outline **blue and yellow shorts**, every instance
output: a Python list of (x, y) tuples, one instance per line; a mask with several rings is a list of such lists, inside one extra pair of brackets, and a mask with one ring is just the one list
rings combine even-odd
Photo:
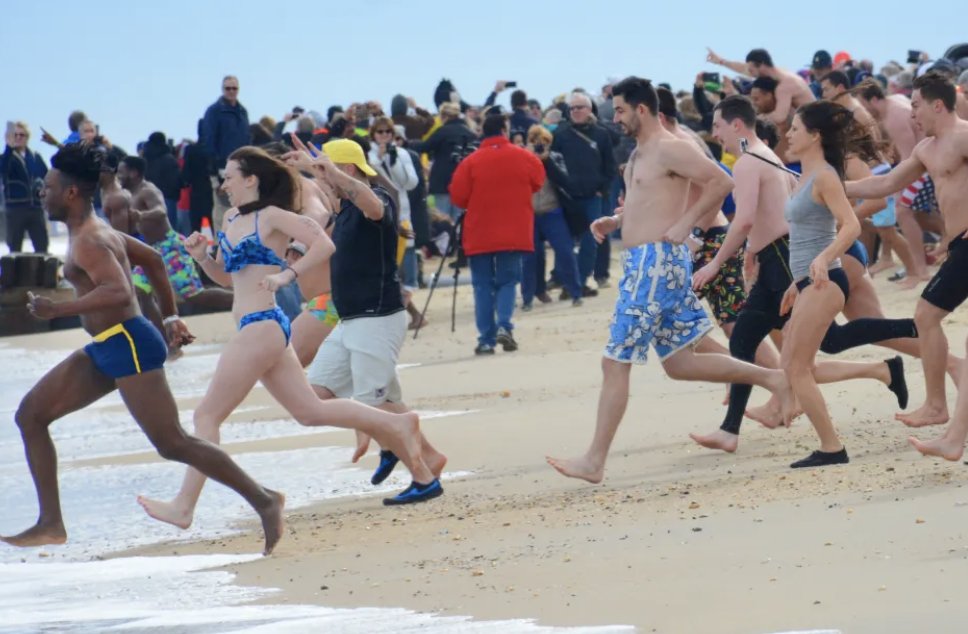
[(162, 368), (168, 356), (168, 347), (160, 332), (142, 315), (116, 325), (95, 336), (93, 342), (84, 347), (84, 351), (92, 360), (96, 368), (105, 375), (118, 379)]

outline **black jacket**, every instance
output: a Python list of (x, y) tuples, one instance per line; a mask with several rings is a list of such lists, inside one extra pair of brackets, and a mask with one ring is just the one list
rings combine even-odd
[(202, 217), (211, 216), (213, 207), (213, 197), (209, 167), (210, 163), (203, 146), (196, 143), (191, 143), (184, 150), (184, 166), (182, 172), (182, 187), (190, 187), (190, 198), (189, 209), (193, 218), (197, 218), (199, 222)]
[(556, 129), (550, 150), (562, 153), (569, 173), (569, 192), (574, 199), (584, 199), (593, 197), (599, 193), (607, 193), (614, 178), (617, 174), (617, 166), (609, 133), (602, 127), (596, 124), (576, 125), (572, 123), (564, 123)]
[(405, 150), (410, 154), (417, 176), (418, 182), (417, 186), (408, 192), (412, 228), (415, 235), (415, 247), (420, 248), (429, 243), (431, 239), (430, 232), (430, 222), (427, 204), (427, 184), (424, 174), (424, 169), (419, 155), (414, 151), (409, 149)]
[(48, 172), (48, 168), (43, 158), (37, 153), (27, 148), (22, 159), (16, 156), (12, 147), (8, 145), (0, 158), (0, 186), (4, 191), (7, 210), (37, 208), (41, 207), (40, 192), (44, 178)]
[(477, 139), (475, 135), (461, 119), (454, 119), (446, 123), (439, 128), (425, 141), (411, 141), (408, 147), (418, 153), (428, 153), (433, 162), (430, 173), (429, 186), (429, 194), (448, 194), (451, 180), (458, 164), (453, 155), (462, 148), (475, 143)]
[(181, 181), (181, 174), (178, 163), (167, 144), (146, 143), (144, 147), (144, 158), (146, 162), (146, 168), (144, 176), (145, 180), (157, 186), (166, 200), (176, 200), (180, 197)]

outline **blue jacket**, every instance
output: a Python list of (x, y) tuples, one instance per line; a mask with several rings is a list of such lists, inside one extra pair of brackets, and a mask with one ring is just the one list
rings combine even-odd
[(0, 178), (4, 191), (5, 206), (9, 210), (35, 208), (41, 207), (41, 201), (39, 197), (42, 182), (48, 171), (48, 167), (40, 155), (28, 149), (26, 150), (23, 161), (15, 155), (12, 147), (8, 146), (0, 158)]
[(249, 120), (247, 111), (243, 105), (237, 102), (235, 106), (231, 105), (223, 98), (222, 97), (208, 108), (203, 119), (200, 141), (204, 147), (207, 155), (215, 168), (220, 169), (225, 167), (229, 155), (239, 148), (250, 144)]
[(554, 134), (551, 150), (562, 154), (569, 174), (569, 182), (568, 193), (575, 199), (593, 198), (596, 194), (608, 192), (613, 180), (618, 173), (610, 135), (602, 126), (595, 124), (576, 125), (572, 123), (559, 125)]

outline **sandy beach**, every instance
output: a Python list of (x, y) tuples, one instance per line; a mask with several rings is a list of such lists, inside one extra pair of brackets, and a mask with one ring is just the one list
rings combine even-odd
[[(377, 460), (373, 451), (351, 475), (356, 489), (290, 510), (287, 534), (274, 556), (228, 566), (239, 586), (280, 589), (258, 603), (345, 608), (393, 608), (486, 620), (533, 619), (545, 626), (634, 626), (636, 631), (669, 634), (749, 634), (804, 631), (857, 634), (953, 631), (964, 612), (959, 594), (968, 580), (968, 495), (965, 465), (924, 459), (905, 441), (913, 432), (894, 420), (897, 402), (884, 385), (870, 380), (822, 387), (834, 420), (853, 460), (845, 467), (793, 472), (787, 465), (818, 447), (816, 437), (805, 417), (790, 430), (772, 431), (746, 420), (738, 453), (729, 455), (701, 449), (687, 435), (712, 431), (722, 421), (724, 387), (672, 382), (656, 361), (633, 371), (631, 400), (601, 486), (564, 479), (545, 463), (545, 456), (568, 457), (583, 452), (591, 438), (601, 378), (599, 366), (616, 290), (611, 289), (577, 309), (562, 301), (516, 315), (518, 352), (476, 359), (470, 287), (459, 288), (456, 333), (450, 334), (450, 288), (434, 294), (429, 316), (432, 324), (404, 346), (402, 379), (408, 406), (421, 411), (464, 413), (425, 419), (423, 430), (450, 459), (445, 496), (421, 507), (385, 509), (366, 481)], [(258, 453), (280, 479), (290, 470), (284, 453), (311, 448), (329, 452), (348, 470), (353, 436), (336, 432), (227, 439), (226, 448), (241, 461)], [(242, 518), (239, 531), (212, 539), (142, 546), (111, 557), (257, 553), (262, 545), (254, 523)], [(226, 427), (239, 430), (286, 417), (262, 389), (256, 389)], [(214, 351), (231, 336), (234, 327), (228, 314), (188, 319), (199, 345)], [(882, 277), (875, 281), (889, 317), (912, 316), (918, 292), (897, 290)], [(147, 450), (64, 463), (67, 468), (149, 465), (159, 460)], [(84, 343), (83, 332), (17, 338), (9, 343), (28, 349), (64, 349)], [(904, 358), (913, 407), (921, 404), (925, 390), (919, 360)], [(953, 350), (962, 355), (968, 321), (957, 313), (945, 325)], [(889, 359), (894, 352), (871, 346), (840, 355), (844, 359)], [(178, 404), (183, 412), (195, 406), (207, 383), (198, 378)], [(297, 499), (314, 485), (311, 471), (284, 491)], [(219, 518), (203, 497), (195, 518), (218, 522)], [(919, 430), (922, 438), (941, 434), (938, 427)], [(767, 393), (756, 389), (751, 403), (764, 403)], [(182, 537), (176, 529), (163, 527), (161, 534)], [(949, 381), (949, 407), (956, 393)]]

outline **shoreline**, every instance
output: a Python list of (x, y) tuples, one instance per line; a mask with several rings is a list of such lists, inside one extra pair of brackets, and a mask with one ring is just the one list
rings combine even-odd
[[(627, 624), (664, 634), (746, 634), (811, 630), (907, 634), (917, 628), (945, 631), (959, 618), (957, 589), (968, 580), (968, 543), (960, 530), (968, 512), (968, 474), (961, 464), (924, 459), (905, 442), (908, 435), (940, 436), (941, 427), (910, 430), (892, 419), (897, 405), (881, 383), (861, 381), (822, 387), (833, 418), (854, 460), (847, 466), (805, 472), (789, 470), (787, 464), (816, 448), (816, 436), (804, 417), (790, 430), (768, 430), (747, 419), (739, 451), (733, 456), (701, 449), (687, 435), (712, 430), (722, 418), (722, 387), (672, 382), (655, 362), (633, 372), (630, 407), (615, 442), (603, 485), (593, 486), (566, 479), (543, 462), (544, 454), (566, 457), (583, 451), (592, 434), (600, 379), (599, 358), (615, 290), (579, 309), (553, 304), (516, 317), (520, 351), (485, 359), (473, 358), (472, 306), (467, 292), (458, 295), (459, 332), (452, 336), (442, 316), (449, 311), (449, 296), (434, 300), (428, 330), (404, 347), (401, 364), (420, 363), (403, 374), (407, 404), (415, 409), (477, 410), (460, 417), (424, 420), (423, 430), (451, 458), (447, 468), (473, 474), (445, 484), (446, 496), (415, 508), (385, 509), (375, 494), (319, 502), (290, 512), (286, 535), (273, 557), (228, 567), (238, 585), (280, 589), (256, 603), (399, 608), (479, 619), (533, 618), (548, 626), (601, 626)], [(110, 556), (257, 552), (262, 541), (253, 522), (243, 522), (244, 534), (209, 540), (156, 545)], [(916, 295), (877, 281), (886, 314), (894, 318), (911, 314)], [(348, 462), (353, 435), (337, 432), (284, 439), (345, 448)], [(919, 361), (904, 358), (913, 407), (925, 394)], [(955, 314), (945, 324), (953, 350), (959, 350), (968, 328), (968, 319)], [(838, 356), (842, 359), (888, 359), (894, 352), (867, 346)], [(254, 441), (229, 451), (276, 451), (275, 441)], [(361, 481), (377, 463), (373, 452), (361, 462)], [(765, 393), (757, 389), (752, 404), (765, 402)]]

